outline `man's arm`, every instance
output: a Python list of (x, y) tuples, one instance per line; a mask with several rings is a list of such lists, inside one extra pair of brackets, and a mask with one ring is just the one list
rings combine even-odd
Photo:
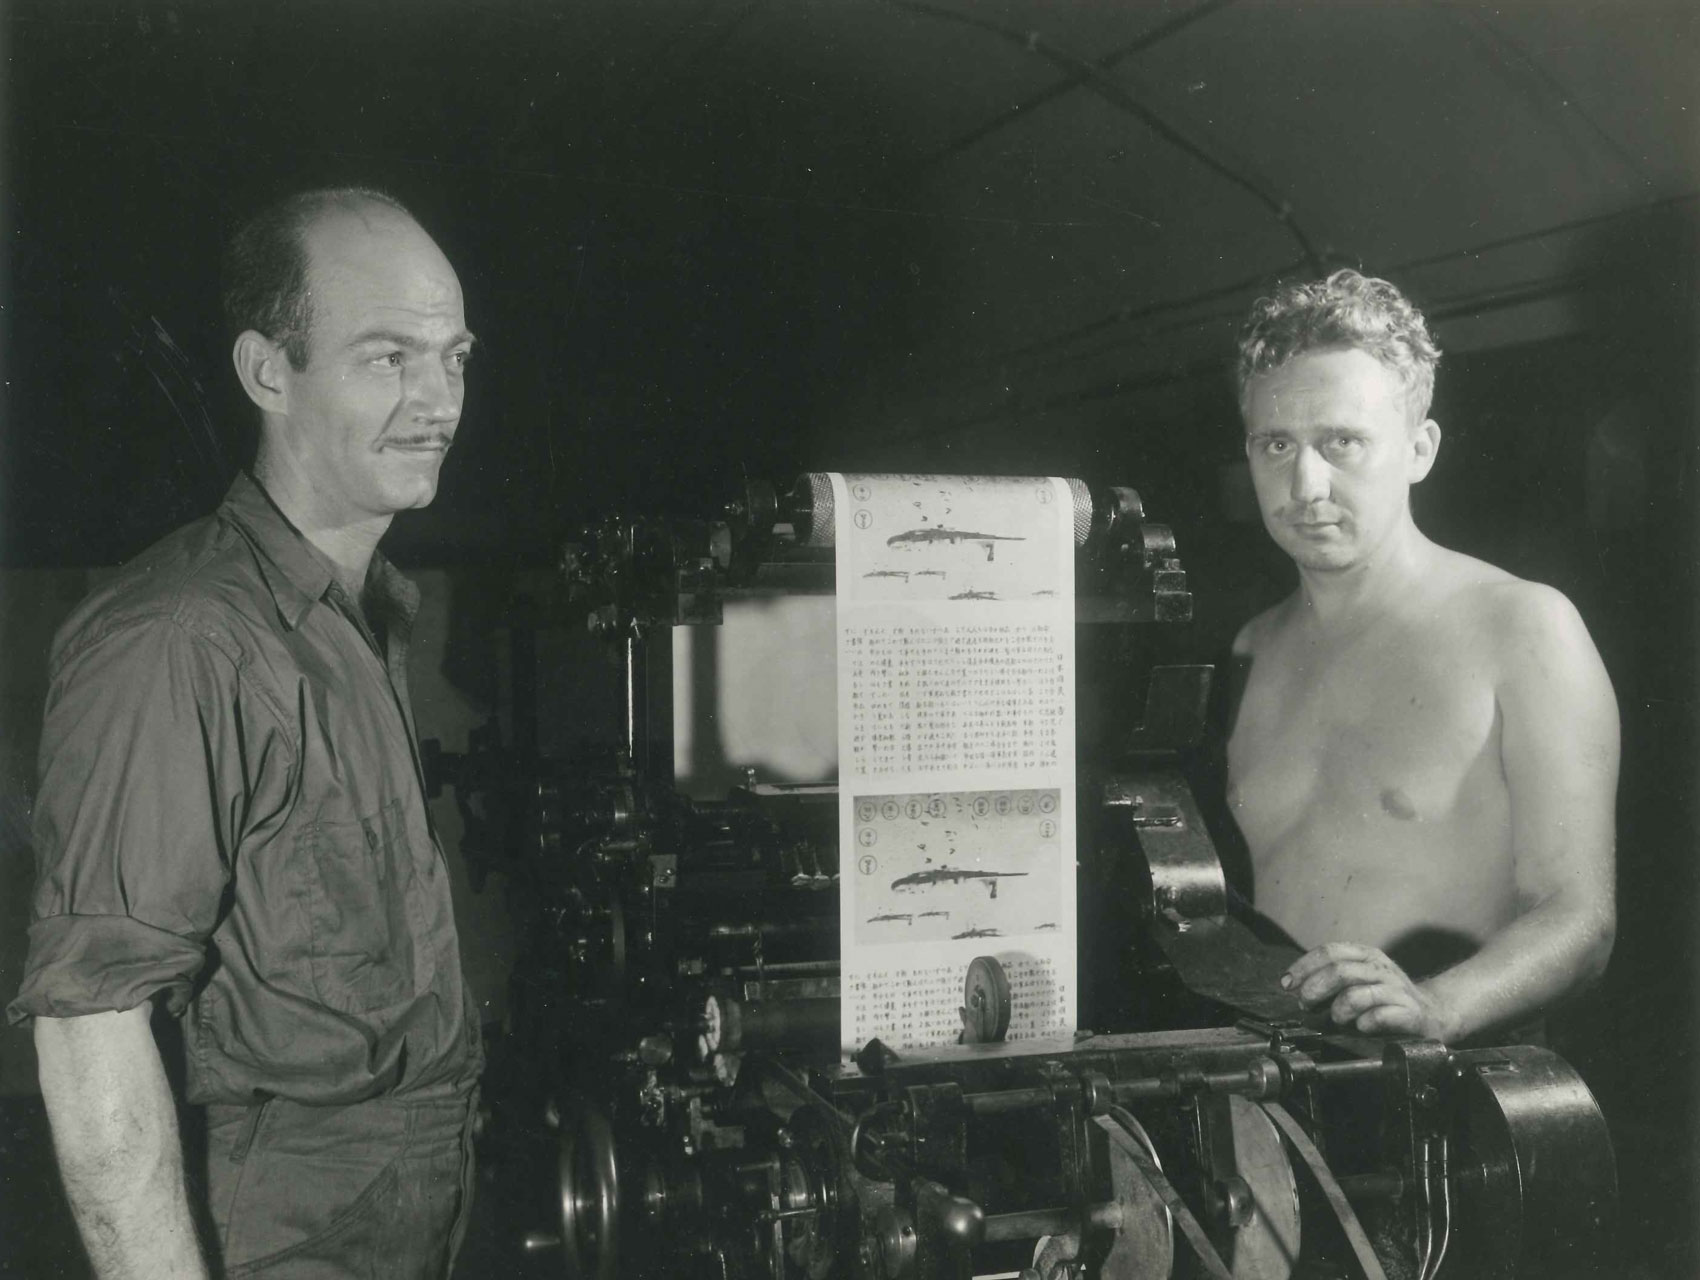
[(175, 1104), (150, 1027), (150, 1004), (124, 1011), (65, 1018), (36, 1017), (35, 1034), (41, 1085), (64, 1185), (85, 1246), (100, 1280), (201, 1280), (207, 1275), (187, 1203)]
[(1556, 591), (1519, 582), (1493, 612), (1500, 671), (1501, 760), (1510, 801), (1513, 872), (1521, 913), (1469, 959), (1423, 982), (1414, 983), (1378, 950), (1337, 942), (1307, 953), (1287, 973), (1307, 1005), (1331, 1001), (1334, 1018), (1366, 1032), (1415, 1034), (1450, 1042), (1528, 1018), (1603, 973), (1615, 935), (1615, 803), (1620, 745), (1617, 705), (1603, 665), (1576, 610)]

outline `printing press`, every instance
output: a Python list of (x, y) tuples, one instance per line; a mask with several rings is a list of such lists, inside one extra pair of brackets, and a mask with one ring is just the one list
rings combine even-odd
[(538, 749), (535, 617), (514, 621), (502, 722), (474, 735), (463, 756), (427, 750), (434, 786), (453, 786), (475, 885), (497, 870), (523, 913), (525, 942), (510, 983), (508, 1033), (485, 1086), (495, 1187), (527, 1275), (899, 1280), (1227, 1277), (1435, 1278), (1594, 1275), (1616, 1205), (1615, 1163), (1605, 1123), (1585, 1084), (1557, 1054), (1527, 1045), (1468, 1049), (1340, 1032), (1279, 988), (1278, 976), (1298, 953), (1235, 906), (1184, 766), (1203, 737), (1212, 670), (1178, 661), (1193, 599), (1174, 539), (1131, 490), (1073, 483), (1078, 679), (1102, 713), (1078, 721), (1081, 1030), (1062, 1038), (1009, 1040), (1010, 978), (992, 953), (963, 970), (959, 1043), (928, 1050), (840, 1049), (837, 795), (833, 785), (746, 781), (719, 800), (692, 799), (673, 785), (673, 628), (716, 626), (737, 600), (834, 591), (830, 490), (806, 476), (788, 494), (754, 481), (702, 518), (612, 518), (583, 533), (561, 558), (574, 614), (609, 647), (622, 719), (612, 749), (566, 761)]

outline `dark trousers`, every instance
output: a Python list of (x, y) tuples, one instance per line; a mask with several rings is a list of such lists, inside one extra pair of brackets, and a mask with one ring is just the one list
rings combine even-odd
[(207, 1107), (207, 1174), (208, 1206), (228, 1280), (252, 1276), (266, 1280), (445, 1279), (450, 1274), (472, 1204), (472, 1124), (475, 1099), (461, 1093), (377, 1100), (341, 1107), (313, 1107), (275, 1099), (245, 1107), (215, 1105)]

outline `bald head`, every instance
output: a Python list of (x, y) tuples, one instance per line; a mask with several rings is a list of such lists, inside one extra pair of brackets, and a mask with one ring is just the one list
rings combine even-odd
[(295, 369), (304, 369), (320, 349), (349, 339), (342, 326), (356, 318), (363, 329), (395, 329), (388, 320), (436, 316), (460, 317), (464, 307), (458, 277), (442, 251), (406, 211), (386, 203), (358, 201), (324, 210), (303, 228), (302, 242), (307, 264), (305, 296), (309, 325), (301, 361), (289, 354)]
[(264, 208), (240, 227), (227, 246), (223, 263), (223, 306), (230, 336), (252, 329), (281, 345), (294, 368), (305, 368), (314, 313), (310, 277), (310, 242), (314, 227), (350, 219), (368, 226), (405, 223), (424, 235), (406, 208), (387, 192), (361, 187), (315, 189), (293, 195)]

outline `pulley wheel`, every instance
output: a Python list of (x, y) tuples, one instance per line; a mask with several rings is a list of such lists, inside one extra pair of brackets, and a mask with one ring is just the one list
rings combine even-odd
[(1239, 1181), (1235, 1191), (1244, 1197), (1221, 1245), (1236, 1280), (1289, 1280), (1300, 1250), (1300, 1213), (1296, 1176), (1277, 1127), (1259, 1105), (1236, 1094), (1226, 1097), (1228, 1122), (1233, 1144), (1234, 1174)]
[(1101, 1280), (1168, 1280), (1174, 1268), (1173, 1221), (1168, 1207), (1147, 1180), (1126, 1145), (1136, 1143), (1156, 1168), (1162, 1169), (1155, 1146), (1136, 1120), (1130, 1133), (1108, 1117), (1097, 1117), (1095, 1121), (1104, 1131), (1107, 1141), (1112, 1194), (1122, 1211), (1122, 1223), (1100, 1268)]
[(557, 1162), (563, 1269), (569, 1280), (613, 1280), (618, 1273), (619, 1217), (619, 1184), (612, 1128), (600, 1109), (578, 1094), (570, 1095), (559, 1112), (558, 1158)]
[(596, 977), (603, 994), (610, 997), (620, 996), (626, 988), (628, 965), (628, 941), (626, 917), (622, 897), (616, 890), (609, 895), (607, 908), (608, 940), (603, 969)]
[(981, 956), (971, 961), (966, 974), (961, 1014), (963, 1023), (963, 1042), (971, 1044), (999, 1043), (1004, 1040), (1010, 1023), (1012, 1007), (1011, 987), (1004, 967), (995, 957)]
[(791, 1218), (786, 1233), (788, 1254), (808, 1280), (823, 1280), (848, 1273), (857, 1254), (858, 1203), (854, 1187), (848, 1144), (842, 1121), (825, 1103), (810, 1102), (793, 1111), (788, 1127), (795, 1141), (791, 1150), (805, 1176), (807, 1199), (815, 1210), (814, 1217)]

